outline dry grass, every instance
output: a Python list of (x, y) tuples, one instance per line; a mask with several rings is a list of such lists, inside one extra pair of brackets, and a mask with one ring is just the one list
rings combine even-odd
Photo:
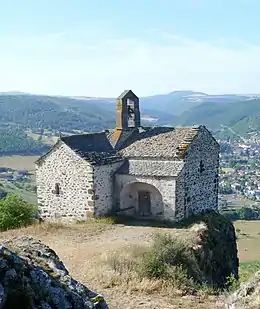
[[(136, 264), (151, 242), (151, 236), (155, 232), (172, 233), (183, 236), (185, 230), (151, 227), (116, 225), (112, 219), (102, 219), (70, 224), (58, 223), (48, 223), (38, 224), (22, 229), (4, 232), (0, 234), (0, 239), (5, 239), (13, 236), (24, 235), (31, 235), (41, 240), (55, 250), (73, 276), (94, 290), (103, 294), (107, 300), (111, 309), (117, 308), (132, 309), (168, 309), (179, 308), (183, 309), (194, 308), (207, 309), (216, 308), (216, 297), (203, 292), (196, 296), (188, 295), (183, 296), (183, 290), (172, 286), (167, 282), (161, 279), (140, 278), (134, 269)], [(235, 223), (236, 229), (240, 229), (238, 236), (238, 245), (240, 260), (246, 262), (260, 260), (260, 249), (259, 245), (260, 237), (260, 222), (252, 221), (239, 221)], [(257, 265), (248, 263), (243, 265), (243, 273), (247, 276), (254, 272)]]
[(66, 241), (80, 240), (90, 238), (99, 234), (113, 227), (106, 223), (95, 221), (88, 223), (81, 222), (79, 223), (67, 223), (59, 221), (57, 222), (47, 222), (39, 224), (38, 221), (28, 227), (21, 228), (17, 230), (11, 230), (0, 233), (0, 239), (19, 236), (20, 235), (30, 235), (37, 238), (42, 240), (43, 242), (57, 238), (63, 240), (66, 247)]
[[(133, 260), (136, 262), (147, 249), (151, 241), (151, 236), (156, 231), (167, 232), (171, 232), (177, 235), (181, 234), (183, 230), (163, 229), (152, 227), (135, 226), (135, 227), (114, 224), (114, 221), (110, 219), (103, 219), (69, 224), (59, 223), (48, 223), (38, 224), (22, 229), (4, 232), (0, 234), (0, 239), (4, 239), (15, 236), (24, 235), (30, 235), (41, 240), (55, 250), (62, 260), (74, 278), (82, 282), (92, 289), (103, 294), (108, 302), (110, 309), (118, 308), (131, 309), (137, 308), (144, 309), (163, 309), (182, 308), (184, 309), (200, 307), (201, 309), (212, 308), (216, 308), (215, 304), (216, 298), (203, 294), (195, 296), (187, 295), (183, 297), (183, 291), (177, 289), (173, 290), (172, 286), (164, 280), (142, 279), (133, 271), (134, 265)], [(121, 267), (118, 273), (114, 271), (113, 268)]]
[(139, 274), (140, 265), (142, 264), (143, 258), (146, 254), (150, 252), (150, 246), (131, 245), (124, 248), (124, 250), (116, 250), (103, 254), (97, 262), (99, 266), (99, 270), (96, 274), (101, 282), (103, 283), (106, 288), (111, 288), (115, 287), (120, 288), (121, 292), (130, 294), (135, 293), (150, 295), (155, 294), (164, 297), (171, 295), (171, 297), (182, 296), (187, 294), (179, 282), (174, 282), (160, 278), (148, 278)]

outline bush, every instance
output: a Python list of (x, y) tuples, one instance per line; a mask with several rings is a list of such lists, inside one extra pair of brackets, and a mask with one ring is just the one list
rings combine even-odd
[(138, 268), (138, 272), (141, 277), (155, 278), (159, 278), (171, 281), (173, 283), (176, 285), (182, 285), (189, 286), (194, 285), (194, 282), (197, 281), (200, 276), (200, 272), (196, 258), (193, 252), (184, 242), (177, 239), (170, 235), (166, 234), (164, 235), (155, 235), (153, 246), (150, 251), (145, 254), (144, 255), (140, 263)]
[(26, 226), (32, 223), (36, 216), (36, 210), (37, 212), (36, 206), (28, 203), (21, 198), (17, 196), (13, 195), (8, 195), (2, 200), (0, 200), (0, 230), (4, 230)]
[(165, 283), (169, 286), (179, 288), (184, 288), (185, 290), (194, 289), (200, 277), (200, 273), (196, 259), (192, 250), (188, 248), (187, 244), (167, 234), (161, 235), (156, 234), (154, 238), (152, 246), (132, 246), (123, 252), (114, 252), (108, 256), (107, 255), (106, 262), (111, 270), (120, 275), (127, 275), (131, 278), (137, 278), (141, 281), (145, 279), (149, 279), (153, 282), (158, 279), (162, 284)]

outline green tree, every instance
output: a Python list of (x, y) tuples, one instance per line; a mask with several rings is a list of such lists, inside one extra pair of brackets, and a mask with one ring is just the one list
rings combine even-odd
[(37, 210), (36, 206), (28, 203), (21, 198), (15, 195), (8, 195), (2, 200), (0, 200), (0, 230), (5, 230), (19, 227), (24, 226), (31, 224), (36, 217)]

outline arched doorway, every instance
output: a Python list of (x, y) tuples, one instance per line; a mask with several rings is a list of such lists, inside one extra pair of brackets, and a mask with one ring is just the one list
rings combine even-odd
[(153, 185), (141, 182), (134, 182), (127, 185), (121, 190), (120, 195), (120, 210), (126, 209), (131, 210), (131, 214), (137, 215), (141, 217), (154, 217), (163, 215), (163, 207), (162, 196), (158, 189), (155, 187)]

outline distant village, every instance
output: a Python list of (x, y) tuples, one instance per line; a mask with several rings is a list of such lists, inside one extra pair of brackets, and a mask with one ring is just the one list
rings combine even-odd
[(219, 191), (220, 195), (233, 195), (234, 198), (238, 196), (254, 201), (260, 201), (260, 141), (251, 138), (249, 139), (244, 139), (241, 141), (228, 141), (220, 140), (218, 141), (221, 147), (220, 162), (220, 174)]

